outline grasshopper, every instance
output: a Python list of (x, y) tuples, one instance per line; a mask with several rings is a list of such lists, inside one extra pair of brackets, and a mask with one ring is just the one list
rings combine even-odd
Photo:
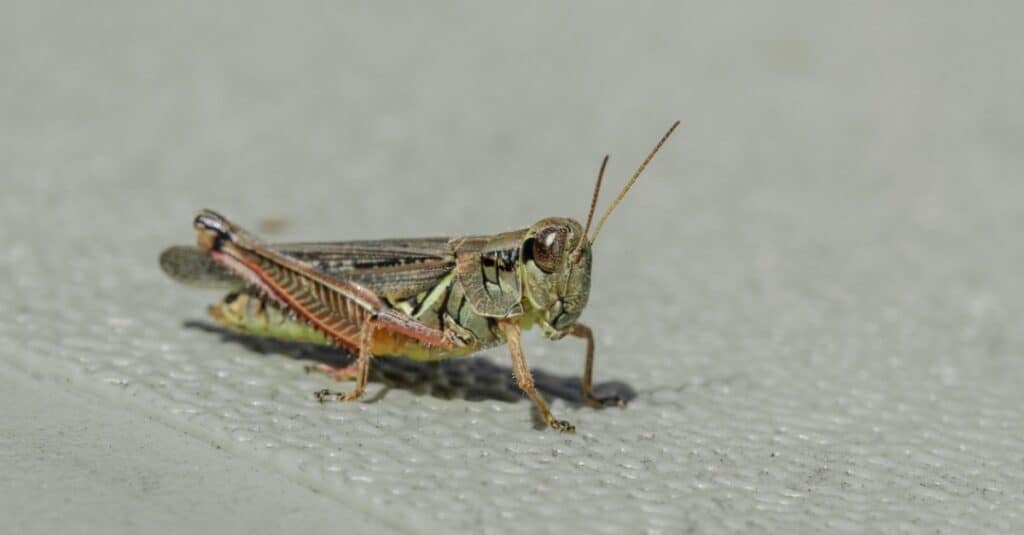
[(176, 280), (194, 285), (232, 288), (223, 300), (209, 307), (209, 314), (224, 327), (254, 335), (337, 346), (356, 354), (356, 362), (338, 369), (322, 364), (315, 367), (337, 379), (355, 379), (355, 387), (347, 392), (319, 391), (314, 394), (320, 402), (332, 396), (340, 401), (356, 400), (365, 392), (372, 355), (399, 355), (428, 362), (469, 354), (507, 344), (517, 385), (533, 400), (547, 426), (563, 432), (575, 432), (572, 423), (554, 418), (548, 404), (536, 390), (520, 341), (522, 330), (538, 326), (551, 341), (570, 335), (586, 340), (586, 356), (581, 388), (584, 401), (595, 407), (625, 403), (621, 398), (600, 399), (591, 392), (595, 340), (591, 329), (577, 321), (589, 298), (593, 244), (604, 223), (678, 124), (677, 120), (662, 137), (599, 220), (592, 235), (588, 236), (609, 156), (601, 163), (585, 226), (570, 218), (548, 217), (524, 229), (499, 234), (445, 238), (397, 239), (319, 243), (266, 244), (216, 212), (204, 209), (194, 218), (198, 247), (176, 246), (163, 251), (159, 260), (164, 271)]

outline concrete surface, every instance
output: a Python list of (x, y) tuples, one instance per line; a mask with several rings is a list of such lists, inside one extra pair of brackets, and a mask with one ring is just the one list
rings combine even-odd
[[(356, 531), (525, 533), (832, 532), (1012, 532), (1024, 529), (1024, 360), (1022, 263), (1024, 213), (1021, 9), (1014, 3), (804, 3), (518, 4), (505, 7), (410, 2), (388, 5), (233, 3), (5, 2), (0, 31), (0, 285), (0, 472), (0, 513), (6, 531), (63, 533)], [(534, 429), (531, 405), (510, 391), (507, 357), (501, 350), (439, 368), (389, 362), (364, 403), (317, 405), (310, 392), (330, 384), (301, 370), (308, 359), (332, 357), (314, 349), (240, 339), (208, 328), (202, 309), (220, 296), (177, 286), (160, 274), (155, 257), (167, 244), (191, 242), (194, 210), (211, 207), (275, 241), (498, 232), (556, 214), (583, 217), (600, 156), (612, 152), (605, 203), (672, 120), (685, 121), (598, 239), (592, 299), (583, 319), (598, 333), (597, 380), (636, 396), (627, 408), (599, 411), (578, 407), (570, 392), (582, 369), (582, 343), (526, 339), (527, 358), (542, 374), (556, 413), (579, 426), (575, 437)]]

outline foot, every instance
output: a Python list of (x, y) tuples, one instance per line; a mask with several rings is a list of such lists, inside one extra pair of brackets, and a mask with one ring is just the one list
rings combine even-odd
[(552, 418), (548, 423), (550, 427), (558, 431), (565, 433), (575, 433), (575, 426), (569, 422), (564, 420), (558, 420)]
[(356, 390), (349, 392), (338, 392), (325, 389), (314, 392), (315, 398), (322, 404), (327, 398), (334, 397), (336, 401), (352, 401), (358, 399), (364, 392)]

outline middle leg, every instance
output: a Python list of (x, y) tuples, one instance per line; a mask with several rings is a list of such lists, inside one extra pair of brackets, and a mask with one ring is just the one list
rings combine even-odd
[(594, 339), (593, 334), (590, 328), (582, 324), (576, 323), (569, 332), (572, 336), (586, 339), (586, 356), (584, 372), (581, 385), (581, 391), (584, 401), (589, 405), (593, 407), (603, 407), (611, 405), (625, 406), (625, 399), (619, 395), (615, 395), (606, 397), (598, 397), (593, 394), (592, 389), (592, 381), (594, 357)]

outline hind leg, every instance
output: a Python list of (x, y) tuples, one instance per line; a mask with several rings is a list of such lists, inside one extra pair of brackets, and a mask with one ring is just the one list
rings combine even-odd
[(371, 318), (364, 322), (360, 331), (360, 346), (358, 360), (354, 363), (332, 372), (349, 376), (356, 380), (356, 387), (350, 392), (335, 392), (325, 389), (313, 393), (317, 400), (322, 402), (327, 398), (333, 396), (339, 401), (354, 401), (363, 395), (368, 379), (368, 374), (370, 365), (373, 334), (377, 327), (377, 321)]

